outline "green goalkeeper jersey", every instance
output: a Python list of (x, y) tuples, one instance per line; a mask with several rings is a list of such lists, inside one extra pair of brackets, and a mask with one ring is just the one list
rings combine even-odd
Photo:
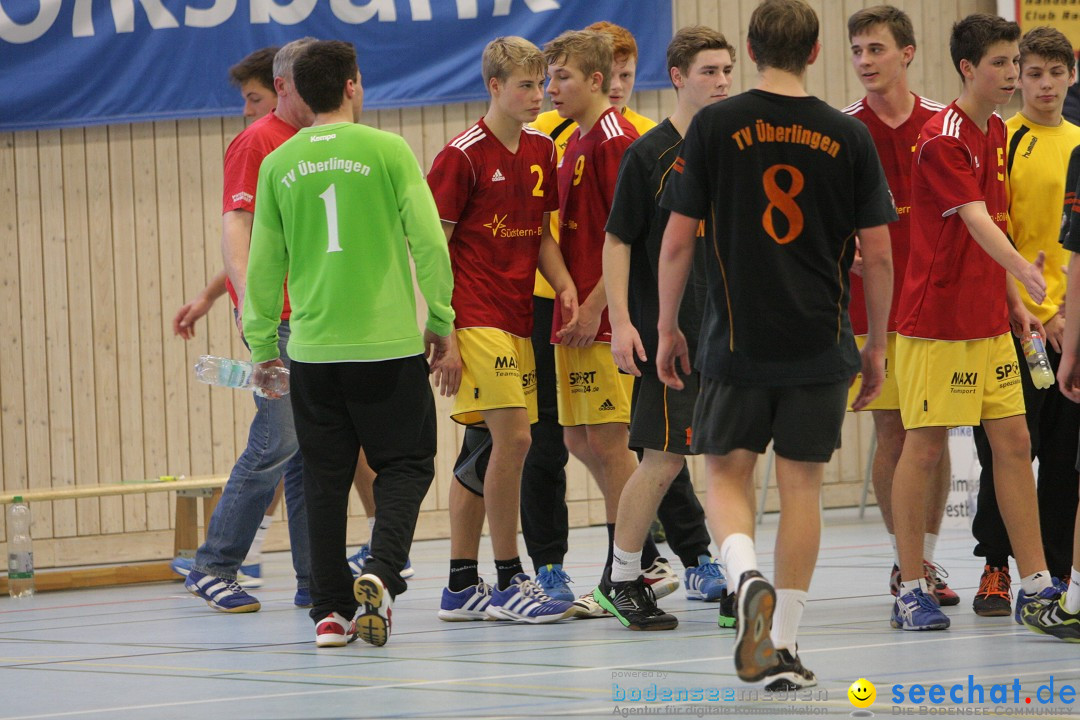
[(417, 283), (428, 307), (427, 328), (444, 337), (453, 330), (454, 313), (450, 306), (453, 282), (447, 244), (430, 190), (407, 143), (399, 136), (355, 123), (338, 123), (302, 129), (263, 160), (259, 175), (243, 312), (243, 329), (256, 363), (278, 358), (277, 333), (286, 276), (292, 309), (288, 353), (293, 360), (304, 362), (379, 361), (421, 354), (425, 350), (418, 326), (410, 254), (415, 265)]

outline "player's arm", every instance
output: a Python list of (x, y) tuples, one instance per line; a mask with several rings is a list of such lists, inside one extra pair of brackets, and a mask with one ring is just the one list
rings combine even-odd
[(215, 275), (207, 286), (197, 294), (195, 298), (184, 304), (177, 312), (173, 319), (172, 324), (174, 334), (188, 340), (195, 337), (194, 323), (200, 318), (207, 314), (217, 299), (227, 291), (225, 283), (227, 276), (226, 270), (222, 270)]
[[(242, 316), (246, 289), (246, 281), (254, 214), (246, 210), (236, 209), (223, 214), (222, 248), (225, 270), (237, 294), (238, 308)], [(238, 326), (243, 334), (242, 325)]]
[(398, 138), (398, 152), (387, 168), (391, 174), (400, 219), (414, 263), (417, 284), (428, 308), (428, 317), (425, 325), (424, 340), (431, 370), (440, 393), (446, 397), (457, 392), (461, 378), (461, 362), (453, 335), (455, 314), (451, 306), (453, 282), (446, 231), (440, 219), (431, 191), (421, 175), (417, 160), (403, 139)]
[(247, 291), (241, 309), (246, 340), (251, 350), (253, 363), (270, 365), (279, 359), (278, 328), (284, 301), (284, 284), (288, 268), (288, 254), (286, 249), (283, 221), (276, 196), (267, 172), (260, 171), (258, 189), (262, 191), (256, 213), (252, 218), (249, 253), (245, 260), (244, 286)]
[(862, 380), (859, 393), (851, 405), (853, 410), (861, 410), (879, 395), (884, 381), (887, 326), (893, 291), (893, 268), (890, 237), (887, 224), (875, 227), (859, 229), (858, 234), (862, 259), (862, 273), (868, 322), (867, 340), (861, 352)]
[[(1074, 402), (1080, 402), (1080, 340), (1080, 291), (1067, 293), (1065, 301), (1065, 327), (1062, 345), (1062, 354), (1057, 375), (1059, 387), (1062, 393)], [(1070, 253), (1067, 275), (1067, 287), (1080, 287), (1080, 262), (1076, 253)]]
[(682, 390), (684, 385), (678, 374), (689, 375), (691, 368), (687, 342), (678, 325), (678, 312), (693, 262), (694, 248), (699, 219), (690, 217), (672, 210), (663, 236), (658, 269), (659, 315), (658, 329), (659, 339), (655, 362), (659, 379), (673, 389)]
[(558, 245), (551, 232), (550, 212), (543, 215), (541, 240), (538, 261), (538, 269), (553, 289), (559, 302), (562, 319), (562, 326), (556, 335), (561, 339), (577, 329), (579, 310), (579, 302), (576, 287), (566, 265)]
[(1046, 283), (1042, 272), (1045, 255), (1041, 250), (1034, 263), (1029, 263), (1015, 248), (990, 216), (984, 202), (976, 201), (960, 206), (957, 212), (975, 241), (1000, 265), (1017, 279), (1024, 286), (1032, 300), (1037, 303), (1042, 303), (1046, 294)]
[(603, 252), (603, 270), (610, 323), (612, 328), (611, 349), (613, 357), (618, 367), (625, 372), (640, 377), (641, 373), (635, 362), (635, 356), (642, 361), (647, 360), (640, 336), (629, 315), (628, 292), (631, 247), (615, 234), (607, 232)]
[(1007, 304), (1009, 311), (1011, 329), (1015, 336), (1021, 339), (1032, 331), (1038, 331), (1045, 341), (1046, 331), (1040, 320), (1028, 308), (1016, 284), (1011, 277), (1006, 277)]

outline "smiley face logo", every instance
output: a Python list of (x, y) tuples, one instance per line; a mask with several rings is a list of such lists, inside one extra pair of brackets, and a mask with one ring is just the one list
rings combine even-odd
[(848, 697), (851, 704), (857, 708), (867, 708), (871, 706), (876, 699), (876, 688), (871, 682), (861, 677), (851, 685), (848, 690)]

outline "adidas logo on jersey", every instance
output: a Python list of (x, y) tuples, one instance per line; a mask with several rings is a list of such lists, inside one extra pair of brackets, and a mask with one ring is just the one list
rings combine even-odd
[(611, 411), (615, 410), (615, 406), (611, 402), (609, 399), (605, 399), (605, 400), (602, 404), (599, 409), (601, 411)]
[(505, 176), (501, 173), (500, 169), (497, 168), (491, 178), (491, 181), (494, 182), (505, 181)]

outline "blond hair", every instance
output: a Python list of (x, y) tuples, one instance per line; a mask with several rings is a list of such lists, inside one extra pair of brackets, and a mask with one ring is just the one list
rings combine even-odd
[(518, 67), (533, 75), (542, 77), (545, 73), (545, 59), (539, 48), (524, 38), (516, 36), (504, 36), (496, 38), (487, 44), (482, 54), (482, 75), (486, 87), (492, 77), (501, 83), (506, 81)]
[(544, 46), (544, 57), (547, 65), (574, 63), (584, 74), (587, 78), (596, 73), (601, 73), (602, 77), (601, 91), (606, 94), (610, 89), (610, 77), (613, 64), (613, 41), (610, 33), (587, 30), (570, 31), (564, 32)]

